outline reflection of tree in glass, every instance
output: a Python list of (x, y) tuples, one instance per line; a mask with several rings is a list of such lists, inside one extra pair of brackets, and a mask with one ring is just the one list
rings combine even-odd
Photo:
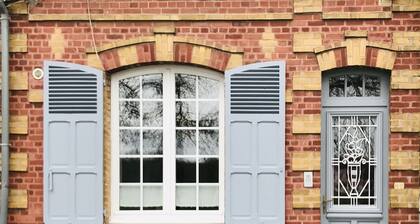
[(138, 78), (136, 77), (132, 77), (134, 78), (129, 78), (120, 80), (119, 83), (120, 98), (137, 98), (139, 97), (140, 83)]
[(219, 142), (218, 135), (218, 130), (200, 130), (199, 135), (199, 149), (200, 155), (217, 155), (218, 153), (218, 146)]
[(120, 154), (122, 155), (139, 154), (140, 138), (140, 134), (139, 130), (120, 130)]
[(338, 77), (334, 77), (330, 78), (329, 83), (329, 96), (344, 96), (344, 92), (345, 78), (344, 76), (340, 76)]
[(195, 111), (194, 102), (176, 102), (176, 126), (181, 127), (191, 127), (196, 125), (195, 116)]
[(194, 98), (195, 96), (195, 92), (196, 88), (195, 83), (195, 76), (189, 75), (180, 74), (176, 74), (176, 84), (175, 86), (176, 98), (180, 99), (183, 98)]
[(360, 75), (348, 75), (347, 78), (347, 96), (362, 96), (363, 94), (363, 77)]
[(176, 150), (178, 155), (191, 155), (195, 154), (196, 146), (196, 137), (195, 135), (196, 131), (194, 130), (177, 130), (176, 133)]
[(163, 151), (163, 140), (162, 131), (160, 130), (149, 130), (143, 132), (143, 153), (146, 155), (162, 155)]
[(139, 126), (140, 110), (139, 102), (127, 101), (123, 101), (121, 102), (120, 103), (120, 126)]
[(199, 126), (202, 127), (214, 127), (218, 126), (218, 111), (213, 111), (215, 112), (208, 113), (200, 117)]
[(161, 98), (162, 94), (162, 75), (146, 75), (148, 76), (144, 76), (142, 85), (143, 89), (143, 97), (146, 98)]
[(365, 91), (365, 95), (368, 96), (380, 96), (380, 82), (377, 77), (370, 76), (366, 76)]
[(162, 125), (163, 106), (161, 102), (143, 102), (143, 126), (152, 127), (161, 127)]

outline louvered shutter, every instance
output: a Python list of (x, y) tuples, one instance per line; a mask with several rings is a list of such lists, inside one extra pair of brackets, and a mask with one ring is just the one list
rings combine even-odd
[(284, 217), (285, 210), (284, 203), (284, 161), (285, 105), (285, 67), (283, 62), (265, 62), (245, 66), (235, 69), (226, 72), (226, 93), (227, 103), (226, 108), (227, 114), (226, 137), (227, 152), (226, 165), (226, 224), (285, 224)]
[(102, 72), (86, 66), (54, 61), (45, 61), (44, 66), (45, 75), (44, 80), (44, 223), (49, 224), (103, 224), (103, 219), (103, 173), (102, 169), (103, 147), (103, 85)]

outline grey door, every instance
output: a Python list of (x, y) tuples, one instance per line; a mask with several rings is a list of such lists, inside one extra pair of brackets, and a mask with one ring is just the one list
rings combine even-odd
[(245, 66), (226, 72), (226, 94), (227, 100), (226, 109), (227, 113), (226, 138), (227, 151), (226, 166), (226, 224), (284, 224), (284, 134), (285, 82), (284, 62), (264, 62)]
[(386, 72), (372, 69), (352, 68), (347, 68), (328, 72), (323, 75), (322, 103), (323, 107), (322, 140), (322, 168), (321, 172), (322, 182), (322, 223), (341, 224), (383, 224), (387, 223), (388, 194), (387, 189), (387, 168), (388, 148), (387, 144), (388, 124), (388, 75)]
[(103, 117), (102, 94), (103, 88), (102, 75), (100, 71), (85, 66), (67, 63), (51, 61), (45, 61), (44, 66), (45, 75), (44, 80), (44, 222), (48, 224), (95, 224), (103, 223), (103, 198), (102, 173)]

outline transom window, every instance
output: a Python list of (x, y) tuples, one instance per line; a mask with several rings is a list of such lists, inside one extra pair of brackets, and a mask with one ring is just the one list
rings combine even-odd
[[(223, 99), (223, 79), (221, 75), (207, 70), (182, 66), (160, 66), (126, 71), (112, 76), (112, 149), (113, 155), (112, 172), (112, 197), (113, 217), (118, 221), (123, 216), (146, 223), (149, 216), (168, 222), (172, 218), (189, 217), (187, 222), (195, 219), (190, 216), (192, 211), (198, 217), (207, 217), (217, 222), (223, 222)], [(163, 218), (161, 214), (167, 214)]]

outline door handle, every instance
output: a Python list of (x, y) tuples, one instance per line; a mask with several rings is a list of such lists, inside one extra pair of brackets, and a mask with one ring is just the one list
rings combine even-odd
[(327, 199), (326, 196), (322, 196), (322, 209), (324, 214), (326, 213), (327, 203), (328, 203), (333, 201), (333, 199)]
[(49, 171), (48, 176), (48, 187), (49, 191), (52, 191), (53, 189), (53, 173), (50, 169)]

